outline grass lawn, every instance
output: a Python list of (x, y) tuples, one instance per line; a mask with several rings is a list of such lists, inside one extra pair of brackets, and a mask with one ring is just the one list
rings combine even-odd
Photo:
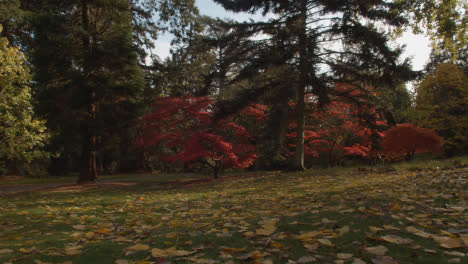
[(0, 263), (212, 263), (377, 263), (467, 263), (468, 227), (467, 193), (468, 168), (438, 168), (425, 166), (420, 170), (413, 170), (414, 164), (393, 172), (365, 171), (342, 169), (331, 174), (309, 171), (302, 173), (249, 173), (228, 175), (217, 181), (190, 181), (189, 178), (200, 178), (200, 175), (165, 175), (139, 181), (110, 184), (49, 190), (0, 196)]

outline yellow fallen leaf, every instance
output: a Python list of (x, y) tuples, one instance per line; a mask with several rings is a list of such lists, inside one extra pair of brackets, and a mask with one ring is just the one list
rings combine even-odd
[(333, 244), (330, 240), (326, 239), (317, 239), (318, 242), (326, 246), (333, 246)]
[(82, 251), (78, 249), (65, 249), (65, 254), (70, 256), (74, 255), (78, 255), (82, 253)]
[(152, 251), (151, 252), (153, 257), (157, 258), (174, 257), (187, 256), (192, 254), (196, 252), (197, 251), (192, 251), (178, 250), (177, 251), (175, 247), (172, 247), (165, 250), (156, 248), (152, 249)]
[(221, 246), (220, 249), (224, 250), (222, 251), (231, 252), (242, 252), (247, 250), (247, 247), (239, 248), (233, 248)]
[(274, 248), (282, 248), (283, 246), (283, 244), (279, 242), (275, 242), (270, 245)]
[(72, 227), (77, 230), (85, 230), (86, 228), (86, 226), (84, 225), (73, 225)]
[(133, 241), (127, 238), (123, 237), (118, 237), (113, 240), (116, 242), (124, 242), (133, 243)]
[(15, 252), (11, 249), (0, 249), (0, 254), (7, 254)]
[(341, 236), (347, 233), (349, 233), (350, 229), (349, 226), (343, 226), (343, 227), (339, 229), (339, 235)]
[(84, 235), (87, 236), (85, 237), (89, 239), (94, 237), (95, 235), (95, 233), (93, 232), (88, 232)]
[(415, 235), (425, 238), (429, 238), (433, 236), (433, 235), (430, 234), (416, 228), (412, 226), (410, 226), (406, 228), (406, 231)]
[(256, 235), (263, 236), (268, 236), (274, 233), (276, 229), (256, 229)]
[(18, 251), (22, 253), (27, 253), (25, 254), (32, 253), (34, 251), (36, 251), (36, 249), (37, 248), (33, 247), (28, 249), (24, 248), (20, 248)]
[(385, 254), (388, 250), (389, 249), (384, 246), (378, 245), (380, 246), (373, 247), (369, 247), (365, 248), (365, 250), (372, 254), (380, 256), (386, 255)]
[(409, 244), (413, 242), (413, 240), (405, 238), (402, 238), (398, 236), (394, 235), (385, 235), (387, 236), (382, 236), (381, 239), (383, 239), (385, 241), (396, 244)]
[(372, 226), (370, 226), (369, 229), (373, 234), (375, 234), (380, 231), (384, 230), (384, 229)]
[(319, 246), (317, 243), (313, 243), (315, 244), (306, 244), (302, 245), (304, 246), (305, 249), (306, 247), (306, 251), (313, 252), (317, 250)]
[(449, 249), (462, 247), (464, 246), (460, 238), (442, 237), (438, 236), (434, 236), (433, 239), (434, 240), (439, 243), (441, 247), (447, 248)]
[(251, 231), (249, 231), (244, 233), (243, 232), (243, 236), (244, 236), (248, 238), (254, 237), (255, 235), (256, 234)]
[(468, 246), (468, 234), (461, 234), (459, 235), (461, 239), (466, 246)]
[(180, 234), (177, 232), (170, 232), (172, 233), (168, 233), (164, 236), (169, 239), (175, 238)]
[(97, 233), (104, 234), (108, 234), (112, 231), (106, 228), (102, 228), (98, 230)]
[(390, 209), (390, 211), (394, 212), (400, 210), (402, 206), (398, 203), (395, 203)]
[(456, 238), (457, 236), (447, 231), (441, 230), (440, 232), (444, 234), (450, 236), (448, 237)]
[(149, 246), (147, 245), (140, 244), (136, 244), (136, 245), (129, 247), (126, 248), (126, 250), (133, 251), (140, 251), (149, 250)]
[(309, 232), (308, 232), (301, 234), (295, 237), (298, 239), (304, 242), (305, 242), (309, 241), (313, 239), (317, 236), (323, 233), (316, 231), (311, 231)]
[(40, 260), (34, 260), (34, 262), (33, 260), (34, 264), (51, 264), (53, 263), (47, 262), (43, 262)]
[(353, 254), (345, 253), (338, 253), (337, 256), (339, 259), (349, 259), (353, 257)]

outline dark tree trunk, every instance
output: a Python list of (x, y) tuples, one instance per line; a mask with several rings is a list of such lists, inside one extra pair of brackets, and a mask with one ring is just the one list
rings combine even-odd
[(83, 51), (83, 68), (84, 72), (83, 75), (85, 87), (84, 87), (87, 92), (88, 108), (88, 112), (86, 116), (86, 120), (83, 124), (83, 132), (85, 136), (82, 151), (82, 160), (79, 178), (78, 182), (80, 183), (93, 182), (97, 180), (96, 155), (96, 142), (97, 140), (94, 127), (96, 116), (96, 95), (94, 89), (89, 85), (87, 80), (90, 76), (90, 60), (91, 56), (89, 30), (89, 26), (88, 5), (87, 0), (81, 0), (81, 9), (83, 33), (82, 39)]
[(305, 169), (304, 164), (304, 147), (305, 111), (305, 92), (307, 84), (308, 75), (307, 54), (307, 37), (306, 33), (307, 19), (307, 0), (301, 0), (301, 14), (299, 20), (298, 26), (299, 42), (299, 62), (300, 78), (298, 86), (296, 88), (296, 119), (297, 125), (296, 134), (297, 132), (295, 155), (293, 159), (292, 168), (294, 170), (300, 171)]
[(220, 160), (215, 160), (214, 159), (215, 163), (213, 167), (214, 173), (214, 179), (218, 179), (219, 177), (219, 173), (222, 167), (222, 161)]

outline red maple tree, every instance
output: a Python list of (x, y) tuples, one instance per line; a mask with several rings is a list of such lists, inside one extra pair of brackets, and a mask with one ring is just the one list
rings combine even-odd
[(384, 137), (382, 143), (382, 147), (384, 148), (384, 152), (394, 156), (395, 155), (403, 156), (407, 159), (413, 157), (415, 153), (424, 153), (428, 152), (435, 153), (440, 153), (442, 150), (442, 143), (441, 139), (433, 129), (422, 128), (406, 123), (404, 124), (399, 124), (384, 132)]
[(189, 166), (195, 163), (200, 163), (212, 168), (216, 179), (221, 168), (247, 168), (256, 160), (255, 148), (252, 142), (252, 138), (247, 130), (236, 122), (241, 119), (249, 119), (257, 121), (263, 118), (266, 108), (261, 105), (250, 105), (236, 116), (213, 123), (212, 119), (213, 101), (208, 97), (168, 97), (157, 99), (153, 106), (154, 110), (143, 118), (143, 134), (135, 140), (140, 147), (161, 146), (166, 150), (160, 154), (162, 160), (169, 162), (181, 161)]
[[(307, 104), (308, 113), (306, 118), (305, 143), (305, 155), (314, 158), (326, 158), (329, 165), (335, 165), (341, 161), (345, 156), (355, 156), (367, 158), (377, 143), (383, 135), (380, 131), (385, 127), (386, 123), (374, 106), (367, 101), (368, 96), (373, 94), (373, 87), (365, 87), (366, 90), (347, 84), (336, 84), (336, 92), (347, 96), (337, 96), (327, 105), (320, 109), (314, 101), (313, 97), (309, 97)], [(296, 137), (295, 128), (296, 124), (292, 123), (290, 126), (290, 132), (287, 136), (292, 139)], [(290, 155), (294, 155), (293, 151)]]

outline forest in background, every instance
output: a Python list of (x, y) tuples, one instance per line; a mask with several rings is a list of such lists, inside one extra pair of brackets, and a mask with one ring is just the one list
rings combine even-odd
[[(215, 0), (227, 10), (235, 12), (261, 12), (274, 15), (267, 22), (249, 21), (241, 23), (200, 16), (193, 0), (0, 0), (0, 174), (19, 174), (30, 176), (79, 174), (79, 182), (95, 181), (98, 174), (155, 170), (176, 171), (213, 170), (215, 178), (222, 169), (237, 168), (256, 170), (302, 170), (306, 168), (395, 161), (407, 159), (420, 152), (432, 152), (444, 157), (466, 154), (468, 148), (467, 27), (466, 2), (426, 0), (361, 1), (357, 0), (327, 1), (314, 0), (286, 1), (277, 0), (237, 1)], [(410, 60), (401, 57), (402, 48), (390, 46), (390, 39), (406, 30), (422, 31), (433, 39), (433, 52), (424, 72), (412, 71)], [(152, 54), (157, 38), (166, 31), (174, 36), (170, 58), (162, 60)], [(414, 93), (406, 88), (407, 83), (417, 80)]]

